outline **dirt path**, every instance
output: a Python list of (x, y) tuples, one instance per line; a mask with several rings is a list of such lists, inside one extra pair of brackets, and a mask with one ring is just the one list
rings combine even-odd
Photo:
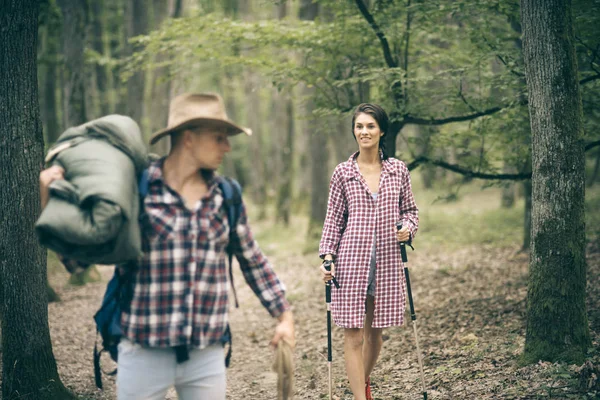
[[(524, 344), (524, 321), (528, 256), (517, 252), (516, 248), (497, 249), (479, 245), (448, 252), (417, 251), (409, 254), (413, 292), (418, 317), (420, 341), (425, 357), (425, 371), (430, 399), (540, 399), (573, 392), (573, 383), (566, 384), (565, 377), (578, 378), (576, 369), (545, 363), (518, 369), (515, 361)], [(296, 399), (325, 399), (327, 390), (326, 342), (324, 290), (316, 274), (315, 257), (300, 256), (295, 248), (288, 251), (277, 249), (271, 257), (279, 275), (288, 287), (288, 296), (293, 305), (297, 330), (296, 369)], [(106, 282), (79, 288), (64, 286), (65, 276), (54, 276), (52, 282), (64, 300), (49, 307), (51, 331), (54, 349), (63, 382), (86, 399), (114, 399), (114, 378), (105, 378), (105, 392), (97, 392), (94, 387), (92, 361), (94, 334), (92, 317), (100, 302)], [(235, 281), (241, 306), (231, 311), (231, 322), (234, 337), (232, 365), (228, 372), (228, 400), (275, 400), (275, 374), (270, 371), (274, 353), (267, 346), (275, 324), (237, 272)], [(411, 324), (404, 327), (384, 330), (384, 349), (372, 377), (375, 399), (420, 399), (420, 384)], [(337, 399), (352, 399), (345, 376), (342, 348), (342, 332), (337, 328), (334, 333), (334, 392)], [(598, 252), (589, 258), (592, 288), (597, 288), (600, 263)], [(111, 276), (111, 267), (100, 267), (101, 272), (106, 280)]]

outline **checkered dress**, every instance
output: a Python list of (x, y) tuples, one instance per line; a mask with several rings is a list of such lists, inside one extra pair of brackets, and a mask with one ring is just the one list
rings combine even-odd
[(337, 325), (344, 328), (359, 328), (363, 326), (371, 253), (374, 234), (376, 234), (376, 284), (374, 317), (372, 327), (379, 328), (402, 325), (406, 303), (405, 294), (405, 282), (399, 248), (396, 238), (396, 223), (400, 222), (409, 229), (412, 239), (418, 230), (418, 210), (412, 194), (409, 171), (403, 162), (393, 158), (382, 161), (382, 168), (377, 199), (373, 199), (369, 188), (359, 171), (355, 153), (345, 162), (338, 165), (333, 174), (330, 184), (330, 192), (319, 252), (322, 257), (327, 254), (333, 254), (336, 260), (336, 278), (340, 285), (340, 289), (332, 288), (332, 301), (331, 306), (334, 320)]

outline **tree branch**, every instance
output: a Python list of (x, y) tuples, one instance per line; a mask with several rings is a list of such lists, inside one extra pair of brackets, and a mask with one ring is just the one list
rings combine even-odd
[(481, 111), (466, 115), (439, 119), (430, 118), (430, 119), (415, 117), (408, 114), (404, 116), (403, 122), (406, 124), (410, 123), (420, 125), (442, 125), (455, 122), (462, 122), (472, 120), (480, 117), (494, 114), (504, 109), (506, 107), (494, 107), (489, 109)]
[(391, 68), (395, 68), (398, 66), (392, 55), (387, 39), (385, 35), (372, 16), (365, 5), (362, 0), (355, 0), (356, 4), (364, 18), (370, 25), (381, 42), (382, 48), (387, 65)]
[(496, 56), (507, 69), (513, 74), (519, 77), (525, 77), (525, 74), (509, 67), (507, 62), (498, 54), (496, 54)]
[(600, 146), (600, 140), (592, 142), (591, 142), (585, 145), (585, 151), (587, 151), (599, 146)]
[[(431, 164), (471, 178), (489, 180), (512, 180), (514, 181), (531, 179), (532, 175), (531, 173), (508, 174), (493, 174), (476, 172), (455, 164), (451, 164), (441, 160), (434, 160), (425, 156), (419, 156), (409, 163), (407, 163), (407, 168), (411, 171), (423, 164)], [(593, 148), (600, 146), (600, 140), (592, 142), (585, 145), (585, 151), (591, 150)]]
[(586, 84), (586, 83), (600, 79), (600, 74), (595, 75), (589, 76), (579, 81), (580, 85)]
[(421, 156), (406, 165), (410, 171), (422, 164), (431, 164), (471, 178), (490, 180), (524, 180), (531, 179), (531, 173), (513, 174), (492, 174), (476, 172), (454, 164), (450, 164), (440, 160), (433, 160), (425, 156)]

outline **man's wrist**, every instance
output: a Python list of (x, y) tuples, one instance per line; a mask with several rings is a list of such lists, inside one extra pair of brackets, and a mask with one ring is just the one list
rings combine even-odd
[(285, 311), (277, 317), (277, 318), (279, 322), (293, 322), (293, 315), (291, 311), (289, 310), (287, 310)]

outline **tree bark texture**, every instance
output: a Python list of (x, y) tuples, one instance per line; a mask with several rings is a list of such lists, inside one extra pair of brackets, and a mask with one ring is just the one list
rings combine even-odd
[[(104, 38), (105, 16), (106, 15), (103, 1), (95, 0), (90, 2), (92, 25), (92, 49), (101, 56), (105, 56), (105, 42)], [(96, 92), (97, 112), (100, 114), (93, 117), (103, 116), (109, 114), (109, 102), (107, 97), (108, 91), (108, 75), (106, 66), (99, 63), (95, 63), (94, 72), (96, 84)]]
[(572, 26), (571, 0), (522, 0), (521, 13), (526, 78), (529, 95), (529, 109), (532, 133), (532, 233), (526, 339), (523, 361), (527, 363), (540, 360), (582, 363), (587, 349), (591, 345), (585, 304), (586, 280), (584, 204), (585, 187), (584, 150), (582, 110)]
[(36, 54), (39, 2), (35, 0), (1, 0), (0, 6), (0, 80), (0, 183), (0, 270), (2, 301), (2, 399), (26, 398), (37, 399), (69, 399), (74, 398), (63, 386), (58, 375), (50, 339), (47, 308), (46, 252), (40, 247), (34, 234), (33, 225), (40, 211), (38, 181), (38, 175), (42, 166), (43, 148), (42, 128), (39, 111), (36, 63)]
[[(126, 46), (128, 50), (127, 55), (133, 54), (138, 49), (135, 45), (129, 42), (133, 37), (148, 33), (148, 13), (146, 1), (142, 0), (127, 0), (125, 11), (126, 33), (127, 42)], [(127, 109), (126, 113), (133, 118), (141, 127), (143, 124), (144, 113), (145, 75), (145, 71), (137, 71), (131, 76), (127, 82)]]
[(66, 128), (84, 123), (87, 118), (87, 108), (85, 90), (85, 71), (84, 54), (87, 26), (87, 0), (57, 0), (63, 16), (62, 42), (64, 61), (64, 67), (63, 72), (65, 81), (63, 88), (63, 126)]
[(531, 219), (532, 211), (532, 184), (531, 180), (526, 180), (523, 182), (524, 194), (524, 224), (523, 241), (522, 250), (529, 250), (531, 247), (531, 240), (532, 218)]

